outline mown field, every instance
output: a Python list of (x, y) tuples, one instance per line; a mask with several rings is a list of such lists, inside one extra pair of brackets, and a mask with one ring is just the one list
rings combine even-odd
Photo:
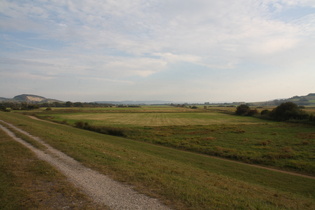
[(135, 189), (141, 192), (160, 199), (167, 204), (175, 209), (315, 209), (315, 180), (310, 178), (302, 177), (254, 167), (244, 164), (214, 158), (204, 155), (128, 139), (120, 137), (105, 135), (73, 127), (68, 125), (56, 124), (35, 120), (21, 114), (0, 112), (0, 119), (12, 123), (36, 136), (40, 137), (54, 147), (64, 152), (87, 166), (106, 174), (119, 181), (133, 185)]
[(231, 107), (225, 108), (190, 109), (173, 107), (152, 107), (148, 106), (143, 108), (112, 108), (98, 109), (58, 110), (50, 112), (42, 112), (37, 114), (39, 117), (75, 126), (77, 122), (88, 123), (89, 127), (105, 131), (114, 129), (118, 135), (134, 140), (147, 142), (200, 153), (222, 157), (249, 163), (259, 164), (307, 174), (315, 175), (315, 127), (310, 125), (268, 121), (257, 118), (232, 115), (226, 113), (231, 113), (236, 109)]

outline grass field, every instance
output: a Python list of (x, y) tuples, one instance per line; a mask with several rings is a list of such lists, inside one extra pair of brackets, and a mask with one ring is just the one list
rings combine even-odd
[(32, 152), (27, 150), (21, 145), (13, 140), (5, 133), (0, 128), (0, 209), (58, 209), (62, 208), (81, 209), (85, 209), (98, 207), (66, 181), (66, 178), (45, 162), (38, 160)]
[(250, 124), (261, 124), (262, 122), (254, 118), (245, 118), (240, 116), (236, 116), (232, 117), (229, 115), (215, 112), (195, 113), (142, 113), (144, 112), (136, 113), (86, 113), (76, 112), (78, 113), (57, 114), (53, 114), (45, 115), (58, 122), (66, 121), (71, 124), (77, 121), (86, 121), (94, 125), (107, 125), (120, 127), (139, 126), (171, 126), (178, 125), (176, 126), (199, 125), (224, 124), (235, 124), (239, 123)]
[[(315, 209), (315, 180), (291, 175), (218, 159), (203, 155), (128, 139), (91, 132), (66, 125), (48, 123), (30, 119), (28, 116), (12, 113), (0, 113), (0, 118), (16, 125), (43, 139), (53, 146), (78, 160), (87, 166), (109, 175), (115, 179), (133, 185), (139, 191), (161, 199), (169, 205), (177, 209), (297, 209)], [(174, 133), (190, 133), (189, 128), (196, 132), (196, 127), (215, 126), (216, 124), (194, 125), (174, 126), (181, 129)], [(142, 129), (169, 129), (173, 126), (150, 126)], [(251, 122), (247, 125), (256, 126), (260, 123)], [(241, 132), (234, 135), (241, 135), (245, 132)], [(142, 126), (133, 126), (132, 129), (137, 128)], [(161, 130), (160, 136), (166, 131)], [(248, 118), (248, 122), (254, 119)], [(124, 129), (132, 127), (128, 125)], [(226, 129), (220, 132), (225, 133)]]
[(143, 141), (201, 153), (223, 157), (250, 163), (266, 165), (288, 170), (292, 170), (304, 173), (315, 175), (315, 127), (310, 125), (276, 122), (263, 120), (258, 118), (239, 116), (222, 113), (223, 112), (232, 112), (232, 107), (227, 110), (214, 108), (205, 110), (201, 109), (197, 111), (189, 109), (167, 108), (156, 107), (150, 109), (156, 112), (144, 112), (140, 110), (120, 113), (111, 108), (109, 113), (107, 109), (97, 112), (91, 112), (90, 109), (73, 112), (61, 112), (41, 113), (39, 116), (58, 122), (63, 122), (72, 125), (79, 121), (86, 122), (91, 126), (100, 127), (107, 127), (118, 128), (125, 137), (139, 141)]

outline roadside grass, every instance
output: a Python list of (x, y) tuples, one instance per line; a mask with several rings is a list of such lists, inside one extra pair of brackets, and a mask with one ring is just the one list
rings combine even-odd
[(38, 149), (43, 150), (48, 149), (44, 145), (39, 143), (28, 136), (19, 132), (18, 132), (14, 129), (1, 122), (0, 121), (0, 125), (4, 126), (5, 127), (14, 133), (17, 137), (22, 139), (33, 146), (34, 147)]
[(40, 137), (56, 148), (66, 153), (86, 165), (112, 177), (117, 180), (133, 185), (141, 192), (163, 199), (165, 203), (170, 205), (177, 209), (279, 209), (315, 209), (315, 180), (267, 170), (246, 165), (213, 158), (203, 155), (145, 143), (117, 137), (100, 134), (63, 125), (59, 125), (33, 120), (25, 116), (12, 113), (0, 113), (1, 119), (19, 126), (24, 125), (23, 129), (29, 131), (34, 135)]
[(91, 113), (87, 112), (50, 114), (44, 113), (38, 114), (38, 116), (57, 122), (66, 123), (70, 125), (84, 124), (88, 124), (88, 130), (93, 130), (101, 133), (110, 134), (108, 131), (113, 130), (121, 135), (134, 140), (147, 142), (205, 154), (227, 158), (244, 162), (265, 165), (307, 174), (315, 175), (315, 128), (311, 125), (278, 122), (268, 121), (256, 118), (232, 115), (221, 113), (224, 108), (212, 108), (205, 112), (189, 113), (182, 112), (162, 113)]
[(67, 183), (66, 178), (46, 163), (37, 159), (33, 153), (25, 148), (21, 145), (13, 140), (0, 129), (0, 209), (59, 209), (63, 208), (78, 209), (95, 208), (101, 209), (100, 207), (95, 205), (87, 198), (71, 185)]

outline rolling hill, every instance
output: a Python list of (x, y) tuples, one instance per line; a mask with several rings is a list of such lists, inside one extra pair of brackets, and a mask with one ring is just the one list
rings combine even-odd
[(294, 96), (290, 98), (286, 99), (277, 99), (269, 101), (263, 102), (255, 102), (250, 104), (257, 105), (272, 105), (270, 106), (279, 105), (282, 103), (287, 102), (292, 102), (298, 105), (303, 106), (315, 106), (315, 93), (309, 93), (308, 95), (302, 96)]
[(45, 103), (62, 102), (59, 100), (53, 99), (49, 99), (41, 96), (29, 94), (20, 94), (22, 95), (18, 95), (12, 98), (8, 98), (0, 97), (0, 102), (20, 102), (37, 103)]

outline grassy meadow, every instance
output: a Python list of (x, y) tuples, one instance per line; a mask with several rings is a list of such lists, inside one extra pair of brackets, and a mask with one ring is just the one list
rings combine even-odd
[(74, 125), (78, 122), (83, 122), (92, 127), (108, 129), (115, 129), (123, 136), (130, 139), (152, 143), (195, 152), (227, 158), (244, 162), (270, 166), (287, 170), (291, 170), (307, 174), (315, 175), (315, 127), (310, 125), (276, 122), (264, 120), (258, 118), (239, 116), (225, 113), (232, 113), (235, 108), (214, 107), (206, 109), (201, 108), (197, 109), (191, 109), (165, 106), (155, 107), (147, 106), (143, 108), (108, 108), (100, 110), (90, 109), (73, 111), (67, 110), (51, 112), (43, 112), (37, 115), (43, 118), (58, 122)]
[[(252, 154), (260, 157), (259, 152), (266, 154), (279, 151), (284, 153), (291, 152), (296, 156), (282, 157), (283, 160), (295, 160), (306, 163), (312, 166), (314, 161), (314, 127), (302, 125), (277, 123), (249, 117), (240, 117), (232, 115), (223, 114), (223, 110), (181, 109), (170, 107), (152, 107), (141, 110), (136, 108), (128, 109), (109, 108), (96, 110), (92, 109), (42, 111), (36, 115), (65, 124), (56, 124), (35, 120), (21, 114), (0, 112), (0, 118), (44, 139), (47, 143), (71, 156), (85, 165), (108, 175), (116, 180), (133, 185), (135, 189), (150, 196), (158, 198), (175, 209), (315, 209), (315, 179), (254, 167), (250, 165), (213, 158), (203, 154), (208, 152), (201, 149), (207, 148), (223, 152), (215, 155), (236, 159), (238, 158), (223, 155), (232, 151), (250, 158)], [(96, 126), (110, 126), (123, 130), (125, 137), (106, 135), (70, 126), (79, 121), (84, 121)], [(272, 166), (290, 169), (289, 167), (272, 164)], [(311, 173), (305, 167), (300, 171)]]

